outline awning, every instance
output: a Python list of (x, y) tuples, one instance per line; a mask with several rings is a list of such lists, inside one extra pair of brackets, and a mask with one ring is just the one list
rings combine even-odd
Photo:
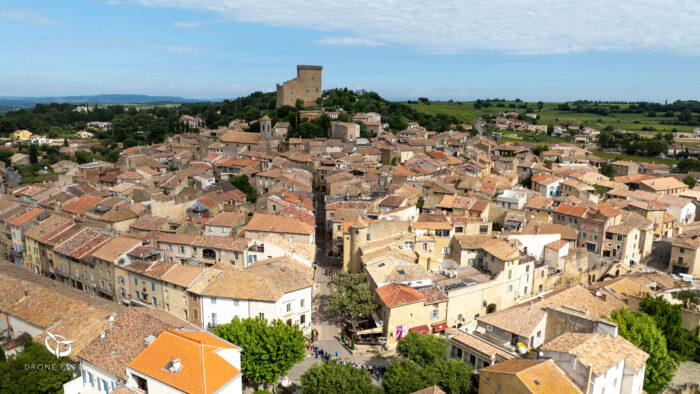
[(427, 335), (430, 331), (429, 327), (426, 325), (423, 325), (419, 326), (412, 328), (409, 329), (409, 332), (418, 332), (425, 335), (426, 333)]
[(377, 334), (381, 334), (383, 331), (382, 332), (382, 327), (376, 327), (372, 328), (363, 330), (357, 332), (358, 335)]
[(444, 331), (448, 326), (447, 323), (441, 323), (439, 324), (433, 325), (433, 331), (436, 332)]

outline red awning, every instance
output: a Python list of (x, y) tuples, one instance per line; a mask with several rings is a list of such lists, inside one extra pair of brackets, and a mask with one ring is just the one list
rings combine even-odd
[(436, 332), (444, 331), (448, 326), (447, 323), (440, 323), (442, 324), (433, 325), (433, 331)]
[(426, 325), (423, 325), (419, 326), (412, 328), (409, 329), (409, 332), (414, 332), (412, 331), (418, 332), (425, 335), (426, 333), (427, 335), (430, 331), (429, 327)]

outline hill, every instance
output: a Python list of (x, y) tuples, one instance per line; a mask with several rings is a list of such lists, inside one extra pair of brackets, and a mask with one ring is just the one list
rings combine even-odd
[(65, 96), (30, 97), (0, 96), (0, 113), (22, 108), (31, 108), (38, 104), (60, 103), (81, 104), (98, 104), (102, 105), (125, 104), (156, 104), (203, 102), (203, 100), (191, 99), (175, 96), (154, 96), (142, 95), (120, 94), (103, 94), (99, 95)]
[[(639, 132), (643, 134), (652, 134), (659, 131), (690, 131), (699, 126), (698, 119), (700, 115), (694, 102), (678, 102), (666, 105), (649, 103), (598, 103), (581, 101), (564, 103), (558, 102), (543, 102), (540, 109), (537, 102), (507, 101), (486, 101), (478, 100), (474, 102), (431, 101), (427, 103), (410, 101), (406, 103), (409, 107), (424, 114), (453, 116), (463, 122), (470, 122), (479, 117), (497, 116), (498, 113), (512, 111), (521, 113), (530, 112), (538, 114), (538, 124), (563, 125), (567, 124), (600, 129), (610, 126), (616, 129), (622, 129)], [(688, 106), (691, 119), (684, 117), (684, 106)]]

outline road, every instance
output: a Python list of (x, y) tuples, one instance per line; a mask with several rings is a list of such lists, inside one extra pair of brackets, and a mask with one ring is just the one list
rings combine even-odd
[[(318, 330), (318, 339), (315, 343), (325, 351), (335, 356), (336, 352), (341, 360), (378, 366), (388, 366), (390, 360), (372, 355), (353, 355), (345, 348), (339, 342), (341, 314), (329, 309), (327, 303), (330, 293), (327, 285), (331, 278), (325, 274), (327, 268), (337, 273), (341, 268), (336, 259), (327, 257), (328, 245), (325, 235), (325, 201), (322, 193), (316, 193), (314, 197), (316, 222), (316, 266), (312, 297), (313, 308), (312, 313), (312, 328)], [(312, 365), (321, 361), (308, 352), (305, 360), (293, 367), (288, 376), (292, 380), (298, 380), (303, 373)]]

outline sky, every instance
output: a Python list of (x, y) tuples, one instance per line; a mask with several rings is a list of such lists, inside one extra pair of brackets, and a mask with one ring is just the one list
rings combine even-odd
[(323, 89), (338, 87), (372, 90), (393, 101), (422, 97), (466, 101), (489, 98), (555, 101), (582, 99), (662, 102), (700, 97), (700, 0), (421, 0), (347, 0), (343, 1), (291, 0), (0, 0), (0, 96), (53, 96), (107, 94), (169, 95), (205, 99), (235, 98), (256, 91), (274, 91), (276, 84), (295, 77), (297, 64), (323, 65)]

